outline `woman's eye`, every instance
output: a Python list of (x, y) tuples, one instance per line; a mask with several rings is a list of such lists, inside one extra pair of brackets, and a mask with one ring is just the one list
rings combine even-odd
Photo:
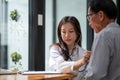
[(70, 31), (68, 32), (73, 33), (75, 31)]

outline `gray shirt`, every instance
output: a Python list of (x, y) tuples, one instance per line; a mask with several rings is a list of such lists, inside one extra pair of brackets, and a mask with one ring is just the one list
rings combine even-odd
[(92, 53), (89, 63), (87, 67), (87, 71), (88, 71), (85, 77), (86, 79), (87, 80), (120, 80), (120, 61), (119, 63), (120, 59), (120, 26), (118, 24), (114, 23), (111, 23), (109, 24), (102, 30), (98, 33), (97, 33), (93, 43), (92, 52)]

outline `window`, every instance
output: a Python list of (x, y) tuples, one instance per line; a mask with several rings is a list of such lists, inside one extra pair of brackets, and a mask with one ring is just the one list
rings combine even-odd
[[(10, 58), (11, 53), (16, 52), (20, 53), (22, 55), (22, 59), (21, 61), (23, 68), (20, 69), (26, 69), (24, 70), (28, 69), (28, 37), (29, 39), (28, 30), (28, 19), (29, 21), (28, 16), (28, 0), (22, 0), (18, 1), (14, 0), (0, 0), (0, 9), (2, 12), (0, 14), (0, 19), (1, 17), (0, 22), (0, 66), (1, 68), (12, 69), (14, 65), (14, 63), (12, 61), (11, 56)], [(18, 15), (15, 15), (16, 14)]]

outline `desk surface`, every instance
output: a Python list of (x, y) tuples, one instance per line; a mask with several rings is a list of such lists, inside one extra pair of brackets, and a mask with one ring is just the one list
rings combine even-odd
[(39, 74), (27, 75), (15, 74), (13, 75), (0, 75), (0, 80), (57, 80), (68, 79), (78, 76), (75, 74)]

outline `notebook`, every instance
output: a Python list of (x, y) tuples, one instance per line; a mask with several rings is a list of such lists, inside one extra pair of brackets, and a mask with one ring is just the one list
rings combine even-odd
[(9, 71), (3, 70), (1, 71), (0, 69), (0, 75), (5, 75), (16, 74), (16, 72)]

